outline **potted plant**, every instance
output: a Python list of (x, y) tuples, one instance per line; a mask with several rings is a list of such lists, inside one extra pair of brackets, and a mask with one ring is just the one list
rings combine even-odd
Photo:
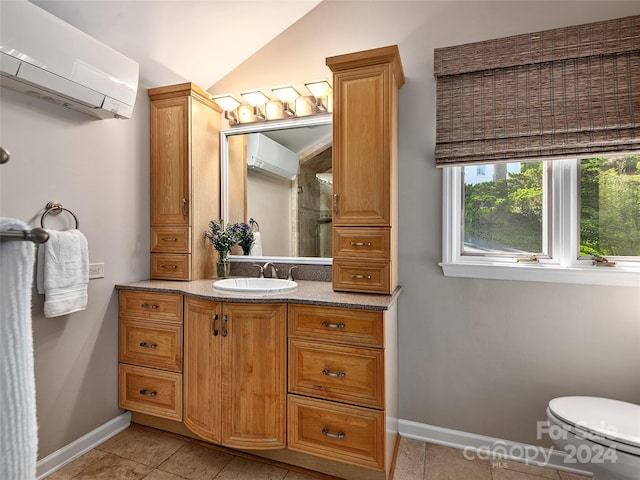
[(235, 223), (234, 227), (236, 230), (238, 239), (237, 243), (242, 249), (244, 255), (249, 255), (252, 247), (255, 241), (253, 232), (251, 227), (245, 223)]
[(209, 240), (218, 253), (217, 272), (217, 276), (221, 278), (225, 278), (229, 276), (230, 270), (230, 264), (228, 260), (229, 253), (232, 247), (238, 243), (238, 231), (235, 225), (231, 224), (225, 225), (223, 219), (209, 222), (209, 229), (203, 233)]

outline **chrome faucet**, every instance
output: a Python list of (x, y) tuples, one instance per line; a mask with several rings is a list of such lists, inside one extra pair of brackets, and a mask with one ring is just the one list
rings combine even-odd
[(262, 266), (257, 264), (253, 264), (252, 266), (257, 267), (259, 270), (259, 278), (264, 278), (264, 270)]
[(263, 272), (269, 267), (271, 268), (271, 278), (278, 278), (277, 269), (273, 263), (269, 262), (268, 262), (264, 264), (262, 268)]

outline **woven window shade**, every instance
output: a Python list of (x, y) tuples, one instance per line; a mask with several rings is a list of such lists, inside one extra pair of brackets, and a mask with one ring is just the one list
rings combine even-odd
[(437, 166), (455, 165), (604, 154), (608, 152), (640, 152), (640, 15), (625, 18), (522, 35), (434, 50), (434, 65), (437, 87), (437, 108), (435, 157)]

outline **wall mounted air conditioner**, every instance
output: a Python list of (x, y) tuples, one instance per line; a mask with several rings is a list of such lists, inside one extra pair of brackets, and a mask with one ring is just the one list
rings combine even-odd
[(248, 134), (247, 145), (247, 164), (249, 169), (290, 180), (296, 179), (299, 161), (298, 157), (295, 153), (263, 134), (258, 133)]
[(0, 85), (101, 118), (131, 118), (138, 87), (138, 64), (121, 54), (30, 2), (24, 1), (2, 1), (0, 24)]

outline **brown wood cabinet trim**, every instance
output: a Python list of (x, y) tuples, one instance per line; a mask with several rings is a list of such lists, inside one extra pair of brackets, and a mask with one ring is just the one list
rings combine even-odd
[[(143, 367), (119, 364), (119, 408), (146, 413), (173, 420), (182, 420), (182, 378), (181, 374)], [(133, 381), (137, 384), (132, 385)]]
[(168, 98), (187, 96), (192, 96), (196, 97), (218, 112), (218, 113), (222, 113), (222, 109), (213, 100), (211, 95), (196, 84), (191, 82), (187, 82), (181, 84), (152, 88), (148, 90), (148, 95), (152, 101), (155, 101)]
[[(349, 406), (327, 401), (308, 398), (289, 394), (288, 401), (289, 420), (288, 425), (288, 449), (378, 470), (384, 470), (385, 464), (384, 454), (385, 446), (385, 417), (384, 412), (361, 407)], [(321, 432), (325, 427), (330, 435), (344, 434), (344, 438), (334, 438)], [(350, 437), (354, 435), (355, 440)], [(314, 421), (310, 422), (311, 417)]]
[(121, 318), (119, 325), (119, 362), (161, 369), (182, 373), (183, 329), (179, 324), (174, 324), (135, 319)]
[(288, 303), (288, 330), (290, 338), (296, 338), (330, 342), (351, 345), (384, 347), (384, 327), (383, 312), (378, 310), (366, 310), (350, 308)]
[(120, 290), (119, 295), (119, 314), (121, 318), (133, 318), (163, 322), (178, 323), (182, 323), (183, 315), (183, 295), (175, 293), (163, 293), (140, 290)]
[(325, 58), (326, 60), (326, 65), (334, 72), (375, 65), (384, 64), (389, 64), (399, 89), (404, 83), (405, 79), (399, 53), (399, 49), (397, 45), (383, 47)]
[(380, 409), (384, 409), (384, 350), (374, 348), (327, 344), (325, 343), (289, 339), (289, 392), (335, 401)]

